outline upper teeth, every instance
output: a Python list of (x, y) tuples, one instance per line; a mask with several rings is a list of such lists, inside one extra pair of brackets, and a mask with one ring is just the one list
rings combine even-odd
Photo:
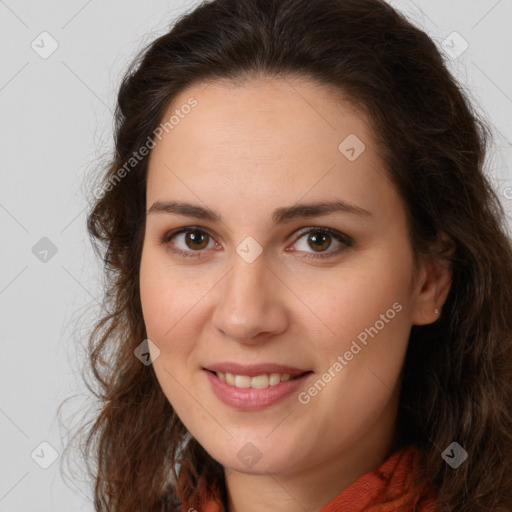
[(260, 389), (276, 385), (282, 382), (290, 380), (292, 374), (279, 374), (281, 373), (264, 374), (253, 377), (242, 375), (235, 375), (230, 373), (216, 372), (216, 375), (223, 381), (230, 385), (240, 388), (247, 388), (251, 387), (256, 389)]

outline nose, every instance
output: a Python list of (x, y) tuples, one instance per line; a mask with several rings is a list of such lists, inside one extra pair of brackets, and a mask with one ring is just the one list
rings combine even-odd
[(256, 344), (283, 332), (286, 328), (288, 320), (288, 314), (283, 295), (286, 288), (273, 270), (269, 267), (262, 254), (253, 263), (248, 263), (236, 254), (232, 268), (218, 288), (219, 299), (213, 312), (212, 321), (214, 328), (225, 337), (229, 338), (243, 344)]

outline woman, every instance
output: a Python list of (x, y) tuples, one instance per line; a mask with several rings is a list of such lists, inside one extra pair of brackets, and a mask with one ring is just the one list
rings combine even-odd
[(508, 511), (512, 509), (512, 384), (509, 377), (512, 364), (512, 252), (501, 207), (482, 170), (488, 130), (476, 116), (430, 38), (381, 0), (215, 0), (201, 5), (145, 49), (123, 81), (118, 95), (115, 156), (102, 177), (88, 220), (89, 234), (102, 246), (112, 312), (98, 323), (90, 339), (91, 364), (100, 385), (101, 411), (89, 433), (86, 447), (95, 453), (95, 510), (124, 511), (382, 511)]

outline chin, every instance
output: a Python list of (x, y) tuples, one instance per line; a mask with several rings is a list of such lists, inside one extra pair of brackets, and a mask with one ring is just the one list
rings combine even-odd
[(290, 446), (289, 451), (280, 443), (281, 450), (276, 450), (276, 445), (274, 441), (271, 446), (268, 442), (266, 446), (262, 447), (262, 443), (240, 442), (236, 442), (232, 449), (222, 446), (215, 446), (211, 447), (203, 445), (209, 455), (226, 469), (246, 474), (258, 475), (286, 473), (290, 468), (296, 466), (293, 459), (294, 451)]

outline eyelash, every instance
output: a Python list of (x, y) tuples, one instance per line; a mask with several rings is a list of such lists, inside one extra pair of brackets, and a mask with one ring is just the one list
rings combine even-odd
[[(346, 235), (331, 228), (323, 227), (310, 227), (305, 230), (300, 232), (298, 237), (294, 243), (301, 239), (305, 235), (312, 233), (328, 234), (329, 235), (345, 246), (326, 253), (307, 253), (312, 255), (303, 257), (307, 259), (321, 259), (334, 257), (345, 249), (353, 246), (353, 240)], [(182, 233), (197, 232), (205, 234), (212, 239), (214, 238), (205, 230), (191, 225), (187, 227), (184, 227), (166, 234), (160, 239), (160, 243), (167, 246), (170, 251), (181, 256), (188, 258), (200, 258), (202, 250), (196, 251), (185, 251), (175, 248), (171, 248), (169, 243), (173, 238)], [(200, 253), (196, 255), (190, 254), (195, 252)]]

